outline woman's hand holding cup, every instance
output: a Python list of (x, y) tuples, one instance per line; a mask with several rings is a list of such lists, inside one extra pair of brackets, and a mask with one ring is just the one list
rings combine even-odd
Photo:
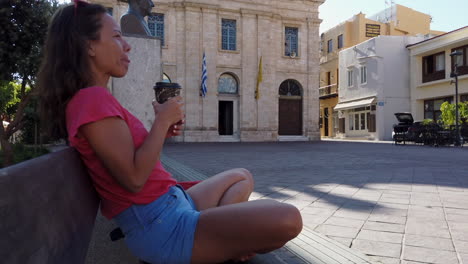
[(170, 98), (162, 104), (159, 103), (155, 100), (153, 100), (153, 106), (157, 121), (158, 122), (168, 125), (168, 132), (166, 137), (177, 136), (181, 134), (182, 129), (185, 122), (184, 118), (183, 109), (182, 111), (183, 106), (182, 97), (176, 96), (177, 97)]

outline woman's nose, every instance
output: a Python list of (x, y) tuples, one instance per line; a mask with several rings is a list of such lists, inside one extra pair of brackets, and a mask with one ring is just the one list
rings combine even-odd
[(123, 40), (124, 42), (124, 50), (125, 52), (129, 52), (131, 50), (131, 46), (129, 45), (127, 41)]

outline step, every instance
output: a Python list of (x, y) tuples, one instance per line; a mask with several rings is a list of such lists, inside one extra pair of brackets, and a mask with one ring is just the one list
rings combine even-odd
[(278, 141), (283, 142), (294, 142), (309, 141), (309, 139), (305, 136), (279, 136), (278, 139)]

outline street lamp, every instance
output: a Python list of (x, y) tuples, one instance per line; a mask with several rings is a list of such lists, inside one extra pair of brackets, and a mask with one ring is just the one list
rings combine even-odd
[(455, 80), (455, 114), (456, 136), (454, 144), (456, 146), (460, 146), (461, 144), (461, 139), (459, 126), (458, 119), (459, 121), (458, 102), (458, 68), (457, 70), (458, 65), (457, 60), (456, 60), (458, 56), (462, 56), (463, 52), (459, 50), (454, 50), (450, 55), (454, 63), (454, 67), (453, 71), (450, 75), (451, 78), (452, 76)]

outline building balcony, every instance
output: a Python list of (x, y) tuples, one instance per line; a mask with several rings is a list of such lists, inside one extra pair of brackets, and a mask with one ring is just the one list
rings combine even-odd
[(319, 99), (325, 99), (335, 97), (339, 96), (338, 95), (338, 88), (337, 84), (334, 84), (325, 86), (319, 88)]

